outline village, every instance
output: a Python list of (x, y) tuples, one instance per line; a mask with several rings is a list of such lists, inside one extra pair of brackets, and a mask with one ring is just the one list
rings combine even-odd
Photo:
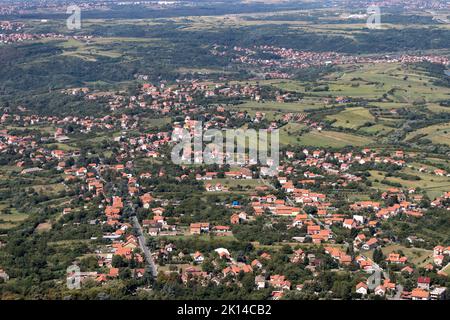
[[(441, 301), (450, 299), (450, 86), (449, 3), (442, 1), (405, 0), (297, 1), (130, 1), (28, 1), (0, 0), (0, 55), (3, 60), (0, 84), (0, 300), (118, 300), (175, 301), (233, 300), (282, 305), (283, 300), (324, 301), (340, 300)], [(372, 5), (381, 12), (379, 27), (371, 28), (367, 21)], [(80, 24), (70, 29), (70, 11), (81, 13)], [(183, 314), (196, 310), (193, 303), (184, 305)]]
[[(361, 166), (405, 168), (414, 162), (414, 155), (401, 150), (388, 154), (369, 148), (335, 152), (320, 148), (284, 149), (276, 177), (267, 177), (263, 168), (253, 163), (235, 168), (217, 166), (213, 172), (206, 167), (185, 167), (171, 178), (194, 189), (197, 194), (224, 195), (232, 202), (218, 201), (228, 216), (197, 220), (176, 214), (180, 200), (166, 197), (153, 186), (160, 179), (166, 179), (168, 162), (167, 147), (172, 144), (171, 135), (181, 128), (194, 128), (198, 122), (191, 119), (193, 113), (200, 112), (206, 117), (205, 127), (226, 127), (234, 124), (228, 120), (241, 117), (250, 123), (261, 121), (262, 113), (254, 117), (234, 112), (229, 118), (224, 107), (205, 110), (198, 109), (192, 96), (200, 93), (205, 96), (223, 95), (254, 99), (261, 94), (257, 86), (213, 89), (195, 83), (175, 89), (143, 84), (140, 96), (125, 97), (114, 95), (108, 97), (108, 105), (116, 115), (103, 118), (66, 117), (8, 114), (1, 115), (2, 124), (24, 127), (51, 126), (58, 129), (46, 136), (26, 135), (12, 135), (8, 129), (2, 129), (0, 151), (22, 155), (14, 164), (25, 175), (40, 174), (53, 164), (63, 179), (62, 183), (68, 191), (78, 185), (77, 204), (61, 207), (61, 217), (68, 217), (88, 207), (95, 211), (95, 219), (84, 222), (104, 229), (102, 237), (109, 244), (99, 246), (95, 251), (98, 271), (86, 270), (81, 273), (83, 281), (106, 283), (112, 279), (132, 277), (141, 278), (151, 270), (168, 275), (176, 272), (185, 284), (194, 281), (204, 285), (238, 283), (244, 274), (252, 274), (255, 290), (268, 290), (271, 299), (280, 299), (290, 292), (301, 292), (324, 267), (326, 256), (331, 264), (325, 268), (350, 271), (358, 281), (351, 290), (361, 298), (377, 296), (392, 299), (428, 300), (445, 298), (447, 291), (439, 277), (447, 278), (450, 248), (444, 243), (434, 246), (424, 265), (413, 264), (401, 250), (381, 251), (397, 245), (399, 240), (382, 229), (384, 223), (394, 218), (421, 220), (428, 210), (424, 205), (426, 196), (414, 188), (391, 187), (382, 193), (372, 193), (371, 199), (344, 203), (332, 195), (347, 190), (353, 184), (365, 183), (366, 178), (353, 169)], [(283, 224), (287, 235), (282, 242), (290, 243), (287, 264), (298, 265), (311, 276), (301, 284), (285, 275), (269, 272), (266, 268), (276, 250), (254, 250), (243, 256), (225, 246), (210, 250), (191, 250), (179, 247), (169, 239), (181, 237), (232, 239), (236, 228), (254, 224), (262, 219), (271, 225)], [(115, 145), (114, 163), (106, 163), (101, 157), (90, 163), (80, 160), (81, 152), (75, 149), (66, 150), (49, 148), (53, 143), (68, 144), (74, 135), (104, 132), (120, 132), (112, 141)], [(119, 113), (128, 108), (144, 108), (165, 116), (177, 110), (185, 113), (185, 120), (172, 123), (170, 130), (135, 135), (130, 133), (141, 125), (142, 118)], [(430, 201), (428, 208), (449, 209), (450, 191)], [(63, 91), (63, 94), (80, 95), (82, 99), (97, 99), (98, 95), (86, 88)], [(286, 115), (281, 122), (272, 123), (275, 129), (292, 121), (307, 121), (305, 116)], [(376, 271), (382, 271), (383, 278), (376, 288), (369, 287), (369, 276)], [(146, 242), (141, 244), (132, 218), (133, 212), (139, 217), (138, 223), (145, 234)], [(420, 167), (419, 171), (441, 177), (450, 176), (445, 170)], [(417, 284), (407, 290), (395, 280), (394, 273)], [(150, 167), (135, 166), (136, 159), (149, 159)], [(411, 234), (408, 240), (413, 246), (422, 242)], [(2, 270), (2, 279), (9, 280), (7, 273)], [(146, 103), (147, 95), (154, 102)], [(150, 250), (150, 255), (146, 257), (144, 250)], [(69, 125), (78, 129), (68, 131)], [(90, 237), (95, 242), (99, 237)]]
[[(231, 56), (234, 62), (245, 65), (254, 67), (264, 72), (266, 79), (289, 79), (294, 77), (293, 71), (300, 69), (304, 69), (314, 67), (320, 67), (346, 65), (365, 64), (388, 64), (395, 63), (410, 64), (422, 62), (428, 62), (448, 66), (450, 62), (448, 58), (444, 56), (426, 55), (404, 55), (362, 56), (357, 56), (343, 55), (336, 52), (310, 52), (300, 51), (288, 48), (281, 48), (268, 45), (250, 48), (235, 47), (231, 48), (214, 45), (211, 51), (212, 55), (225, 56)], [(260, 56), (271, 56), (275, 57), (271, 59), (260, 58)], [(291, 73), (287, 72), (289, 69)]]

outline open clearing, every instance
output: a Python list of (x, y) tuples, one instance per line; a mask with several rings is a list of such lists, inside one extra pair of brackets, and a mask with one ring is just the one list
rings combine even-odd
[(331, 115), (326, 117), (327, 120), (334, 121), (333, 126), (336, 127), (341, 127), (346, 128), (355, 129), (362, 126), (368, 122), (374, 121), (374, 118), (367, 109), (360, 107), (356, 108), (349, 108), (335, 115)]
[[(393, 187), (388, 185), (381, 183), (382, 180), (387, 180), (387, 181), (401, 184), (404, 188), (420, 188), (426, 192), (431, 198), (442, 195), (443, 192), (447, 191), (450, 184), (450, 178), (446, 177), (437, 176), (433, 174), (419, 172), (410, 168), (404, 168), (399, 172), (420, 177), (420, 180), (404, 180), (398, 177), (385, 177), (385, 172), (378, 171), (374, 170), (369, 171), (371, 175), (369, 178), (372, 182), (374, 187), (384, 191)], [(374, 181), (378, 179), (378, 182)]]
[(410, 133), (406, 136), (406, 140), (413, 139), (417, 137), (420, 137), (431, 140), (433, 143), (440, 144), (445, 144), (450, 146), (450, 123), (445, 123), (447, 124), (434, 125), (423, 128)]
[(410, 262), (417, 266), (422, 267), (429, 263), (433, 262), (433, 251), (419, 248), (409, 248), (399, 245), (395, 244), (391, 245), (382, 248), (383, 254), (387, 256), (390, 253), (395, 252), (402, 251), (404, 255), (408, 258), (408, 262)]
[(320, 132), (315, 130), (307, 133), (299, 137), (299, 141), (296, 143), (303, 145), (310, 146), (339, 148), (347, 146), (363, 146), (371, 144), (374, 141), (370, 138), (341, 132), (327, 131), (325, 130)]

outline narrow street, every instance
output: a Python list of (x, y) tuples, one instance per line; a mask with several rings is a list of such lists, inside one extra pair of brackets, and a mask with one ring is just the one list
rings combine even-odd
[(135, 227), (138, 232), (138, 238), (139, 244), (141, 249), (144, 254), (147, 265), (153, 277), (157, 277), (157, 267), (153, 260), (152, 256), (150, 251), (146, 245), (145, 237), (143, 233), (142, 228), (136, 216), (131, 217), (134, 228)]

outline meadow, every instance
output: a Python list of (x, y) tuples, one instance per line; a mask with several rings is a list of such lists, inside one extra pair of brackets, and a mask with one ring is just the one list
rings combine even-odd
[(443, 124), (435, 125), (430, 126), (420, 129), (414, 131), (408, 134), (405, 139), (407, 141), (414, 138), (418, 137), (427, 139), (431, 140), (434, 144), (444, 144), (450, 146), (450, 123)]

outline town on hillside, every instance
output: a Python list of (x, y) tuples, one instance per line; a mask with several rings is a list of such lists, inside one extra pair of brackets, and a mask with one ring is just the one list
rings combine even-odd
[[(82, 8), (83, 25), (80, 30), (66, 30), (66, 1), (32, 1), (20, 7), (17, 1), (0, 1), (0, 238), (0, 300), (322, 300), (449, 300), (450, 290), (450, 31), (436, 11), (450, 14), (449, 2), (378, 0), (384, 15), (382, 28), (374, 30), (366, 26), (368, 1), (304, 1), (260, 2), (232, 0), (231, 5), (216, 1), (73, 1)], [(220, 140), (233, 132), (231, 148)], [(266, 162), (260, 156), (272, 153)]]

